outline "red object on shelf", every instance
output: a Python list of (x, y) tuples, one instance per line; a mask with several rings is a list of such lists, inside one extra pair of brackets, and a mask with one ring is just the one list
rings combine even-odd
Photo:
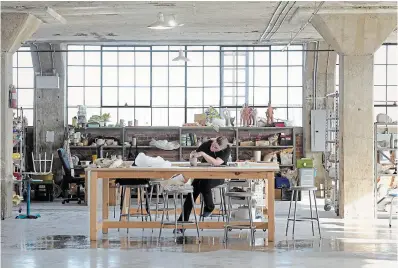
[(285, 123), (283, 122), (275, 122), (274, 125), (276, 127), (285, 127)]
[(14, 172), (13, 175), (17, 180), (22, 180), (22, 177), (20, 173), (16, 172)]

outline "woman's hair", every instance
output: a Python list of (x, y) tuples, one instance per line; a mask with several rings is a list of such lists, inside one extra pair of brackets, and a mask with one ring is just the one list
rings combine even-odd
[(229, 144), (228, 139), (226, 137), (220, 136), (216, 138), (216, 141), (218, 145), (219, 145), (221, 150), (223, 150), (227, 148)]

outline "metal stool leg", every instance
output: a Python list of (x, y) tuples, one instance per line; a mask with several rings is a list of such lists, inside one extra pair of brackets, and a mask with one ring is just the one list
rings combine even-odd
[(225, 243), (227, 243), (228, 239), (228, 235), (230, 220), (232, 212), (232, 206), (231, 199), (229, 196), (228, 201), (228, 212), (227, 221), (225, 225)]
[[(185, 221), (184, 214), (183, 196), (182, 192), (181, 195), (180, 201), (181, 205), (182, 217), (181, 226), (183, 237), (183, 238), (185, 237), (184, 222)], [(177, 197), (179, 198), (179, 196), (177, 193)], [(184, 240), (185, 242), (185, 239)]]
[(152, 221), (151, 214), (150, 205), (148, 196), (148, 192), (149, 191), (145, 190), (145, 196), (146, 206), (146, 210), (148, 214), (148, 216), (146, 217), (147, 219), (149, 215), (149, 219), (151, 221)]
[(177, 223), (177, 208), (176, 199), (176, 195), (174, 192), (173, 197), (174, 204), (175, 220), (175, 228), (174, 237), (176, 243), (177, 240), (177, 236), (176, 238), (178, 228)]
[[(119, 221), (121, 221), (123, 212), (123, 207), (125, 192), (126, 187), (124, 186), (122, 186), (121, 195), (120, 212)], [(120, 228), (118, 228), (118, 231), (120, 231)]]
[(254, 235), (253, 223), (252, 210), (252, 204), (251, 197), (248, 197), (247, 200), (249, 212), (248, 214), (249, 214), (250, 231), (250, 238), (252, 243), (253, 243)]
[[(168, 195), (166, 192), (166, 208), (167, 206), (166, 214), (166, 218), (169, 222), (170, 219), (169, 218), (169, 204)], [(163, 194), (165, 194), (164, 192)]]
[[(314, 226), (313, 222), (312, 218), (313, 220), (312, 204), (311, 198), (312, 199), (311, 195), (311, 191), (309, 191), (309, 195), (310, 209), (311, 222), (312, 228), (312, 233), (314, 237)], [(316, 196), (313, 197), (316, 198)]]
[(204, 221), (203, 213), (204, 211), (204, 203), (202, 194), (200, 194), (201, 206), (200, 212), (200, 216), (199, 221)]
[(228, 216), (227, 208), (226, 199), (225, 192), (226, 194), (226, 188), (224, 188), (222, 189), (223, 195), (223, 216), (224, 214), (223, 221), (225, 222)]
[(319, 233), (320, 239), (321, 237), (321, 232), (319, 218), (317, 206), (316, 196), (315, 191), (313, 191), (314, 199), (315, 208), (317, 221)]
[[(194, 208), (193, 210), (194, 216), (197, 232), (198, 238), (200, 241), (200, 236), (198, 222), (196, 214), (196, 210)], [(194, 205), (193, 193), (189, 194), (191, 195), (191, 200)]]
[(291, 208), (294, 197), (295, 192), (296, 191), (292, 190), (291, 199), (290, 201), (288, 214), (287, 221), (286, 232), (285, 236), (287, 236), (289, 226), (290, 218)]
[(220, 217), (222, 216), (223, 218), (223, 208), (222, 210), (223, 206), (222, 193), (222, 188), (219, 188), (220, 199), (219, 210), (219, 214), (221, 213), (221, 215), (219, 215), (218, 216), (218, 222), (220, 221)]
[(143, 187), (141, 186), (140, 185), (139, 192), (139, 205), (140, 211), (142, 222), (144, 221), (143, 210), (142, 198), (143, 196), (143, 190), (142, 192)]
[(293, 230), (293, 235), (292, 235), (294, 239), (295, 230), (296, 218), (297, 205), (298, 195), (299, 191), (295, 191), (296, 193), (295, 200), (294, 215)]
[[(131, 188), (130, 191), (130, 195), (128, 199), (129, 201), (127, 202), (128, 206), (127, 209), (127, 213), (128, 223), (130, 220), (130, 214), (131, 198)], [(129, 233), (129, 228), (127, 228), (127, 233)]]
[(390, 212), (389, 223), (389, 228), (393, 227), (392, 226), (392, 215), (394, 207), (394, 201), (395, 197), (392, 197), (390, 208)]
[(160, 186), (158, 183), (156, 186), (156, 210), (155, 221), (157, 221), (158, 216), (159, 202), (159, 198)]
[(164, 201), (163, 207), (163, 211), (161, 219), (161, 223), (160, 226), (161, 224), (159, 235), (159, 240), (160, 240), (162, 232), (164, 225), (164, 219), (166, 207), (166, 198), (164, 194), (163, 195), (163, 203)]

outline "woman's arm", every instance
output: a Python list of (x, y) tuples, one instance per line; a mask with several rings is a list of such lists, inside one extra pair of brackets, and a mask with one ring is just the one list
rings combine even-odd
[(195, 154), (199, 157), (202, 157), (209, 163), (213, 165), (218, 166), (224, 163), (224, 159), (223, 161), (220, 157), (214, 158), (203, 152), (197, 152), (197, 154)]

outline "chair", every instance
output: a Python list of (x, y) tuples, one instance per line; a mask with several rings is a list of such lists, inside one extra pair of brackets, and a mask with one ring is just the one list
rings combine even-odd
[(398, 205), (398, 191), (390, 191), (388, 194), (388, 196), (392, 198), (391, 201), (390, 211), (389, 222), (389, 226), (391, 229), (392, 225), (392, 216), (394, 208), (394, 203), (394, 199), (397, 198), (397, 204), (395, 206), (396, 208)]
[[(228, 186), (229, 185), (225, 183), (225, 184), (220, 185), (213, 188), (212, 190), (213, 192), (217, 190), (219, 190), (220, 198), (220, 203), (215, 203), (216, 207), (218, 204), (219, 208), (219, 213), (215, 214), (214, 213), (209, 217), (218, 217), (218, 221), (219, 223), (221, 217), (223, 221), (225, 221), (228, 214), (227, 212), (226, 205), (227, 207), (225, 197), (226, 189)], [(204, 202), (202, 197), (201, 200), (201, 204), (200, 217), (199, 221), (204, 221), (203, 213), (204, 211)]]
[(84, 177), (72, 176), (71, 173), (71, 169), (66, 152), (63, 148), (61, 148), (57, 150), (58, 155), (61, 161), (64, 172), (63, 179), (61, 186), (62, 190), (66, 193), (69, 188), (70, 184), (75, 183), (77, 186), (77, 192), (76, 197), (69, 196), (69, 194), (66, 194), (64, 200), (63, 198), (62, 204), (68, 203), (71, 201), (77, 201), (78, 204), (81, 204), (82, 200), (83, 200), (80, 195), (80, 187), (85, 185), (85, 179)]
[[(296, 221), (310, 221), (312, 226), (312, 233), (314, 237), (314, 221), (316, 221), (318, 226), (319, 235), (321, 239), (321, 232), (317, 207), (316, 196), (317, 187), (313, 186), (313, 180), (309, 179), (308, 173), (306, 179), (303, 180), (303, 177), (300, 176), (300, 186), (295, 186), (291, 187), (292, 194), (289, 206), (289, 210), (288, 214), (286, 230), (286, 237), (287, 235), (290, 221), (293, 221), (293, 228), (292, 235), (294, 239)], [(297, 205), (298, 196), (299, 192), (305, 192), (306, 190), (309, 194), (310, 210), (310, 217), (302, 217), (298, 218), (296, 217)], [(290, 218), (291, 208), (294, 196), (295, 198), (294, 209), (294, 213), (293, 218)], [(313, 196), (315, 208), (316, 218), (313, 217), (312, 200), (312, 196)], [(312, 176), (315, 176), (314, 170), (306, 169), (307, 173), (313, 171)]]

